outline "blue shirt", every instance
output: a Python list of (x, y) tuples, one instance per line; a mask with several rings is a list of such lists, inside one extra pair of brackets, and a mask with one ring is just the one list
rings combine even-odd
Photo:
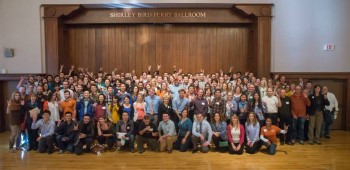
[(224, 121), (223, 121), (218, 124), (220, 125), (216, 125), (216, 123), (212, 123), (211, 126), (213, 132), (219, 132), (220, 134), (221, 139), (228, 140), (226, 131), (227, 125), (228, 124)]
[(148, 95), (145, 99), (146, 107), (146, 113), (149, 114), (151, 113), (151, 107), (153, 104), (153, 114), (158, 114), (158, 110), (159, 106), (161, 103), (161, 98), (158, 96), (154, 95), (153, 97), (149, 96)]
[(172, 102), (172, 106), (175, 112), (176, 110), (181, 116), (181, 112), (186, 108), (184, 107), (189, 106), (189, 102), (190, 103), (188, 99), (184, 97), (182, 98), (179, 97), (175, 98)]
[(257, 123), (254, 127), (253, 123), (248, 124), (248, 122), (246, 122), (245, 125), (247, 141), (253, 142), (257, 142), (259, 139), (260, 126), (258, 122)]
[(232, 109), (229, 105), (229, 101), (227, 101), (225, 108), (226, 106), (226, 114), (225, 112), (226, 119), (231, 119), (231, 116), (236, 113), (237, 113), (238, 107), (237, 103), (233, 98), (231, 102), (232, 104)]
[(46, 122), (46, 123), (42, 120), (44, 119), (41, 119), (37, 121), (32, 123), (31, 128), (34, 129), (40, 128), (41, 136), (41, 137), (45, 138), (46, 137), (54, 134), (55, 130), (55, 124), (51, 119)]
[[(213, 133), (210, 125), (206, 120), (204, 120), (201, 122), (196, 121), (193, 123), (192, 130), (192, 134), (197, 137), (200, 137), (200, 135), (203, 135), (205, 139), (207, 139), (206, 143), (207, 142), (210, 143), (212, 138)], [(202, 130), (200, 133), (200, 125), (202, 122)]]
[(178, 96), (178, 91), (183, 88), (182, 87), (179, 83), (176, 87), (176, 85), (170, 85), (169, 90), (170, 88), (171, 93), (173, 98), (177, 98)]
[(188, 118), (183, 122), (181, 122), (181, 119), (178, 123), (179, 132), (179, 136), (184, 137), (188, 131), (191, 132), (192, 128), (192, 123), (190, 119)]

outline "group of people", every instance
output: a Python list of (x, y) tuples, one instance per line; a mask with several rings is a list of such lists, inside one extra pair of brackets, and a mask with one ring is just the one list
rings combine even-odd
[(160, 75), (160, 65), (151, 75), (151, 66), (138, 77), (134, 70), (130, 73), (117, 73), (115, 69), (109, 74), (101, 69), (96, 75), (82, 68), (75, 69), (71, 67), (68, 74), (64, 74), (62, 64), (59, 76), (44, 75), (29, 76), (25, 82), (26, 77), (22, 77), (12, 97), (8, 102), (7, 112), (10, 116), (11, 134), (9, 142), (10, 153), (21, 149), (21, 135), (28, 146), (28, 151), (37, 150), (41, 153), (47, 152), (52, 154), (57, 147), (59, 153), (74, 152), (78, 155), (89, 152), (91, 147), (95, 142), (112, 151), (116, 149), (134, 152), (136, 143), (138, 153), (143, 153), (145, 143), (150, 150), (171, 153), (175, 149), (184, 152), (191, 150), (193, 154), (199, 151), (205, 153), (210, 151), (225, 152), (232, 154), (243, 154), (245, 147), (246, 153), (253, 154), (259, 151), (261, 147), (266, 146), (268, 154), (275, 154), (279, 137), (280, 144), (294, 145), (297, 141), (303, 145), (307, 140), (309, 144), (321, 144), (321, 137), (330, 138), (330, 130), (333, 120), (337, 117), (338, 105), (337, 100), (333, 93), (329, 92), (327, 86), (314, 85), (309, 81), (305, 83), (300, 79), (298, 83), (288, 83), (284, 76), (276, 75), (272, 78), (262, 77), (257, 79), (253, 73), (232, 73), (232, 66), (226, 74), (221, 70), (217, 73), (206, 75), (203, 70), (195, 74), (184, 74), (174, 66), (174, 72)]

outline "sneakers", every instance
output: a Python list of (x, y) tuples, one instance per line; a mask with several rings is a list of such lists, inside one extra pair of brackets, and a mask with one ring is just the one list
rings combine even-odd
[(305, 144), (304, 140), (300, 140), (299, 142), (302, 146), (303, 145)]
[(138, 150), (139, 154), (143, 154), (145, 150), (139, 150), (139, 152)]
[(330, 139), (330, 136), (324, 136), (325, 138)]
[(309, 140), (308, 142), (311, 146), (312, 145), (314, 144), (313, 140)]
[(173, 149), (172, 149), (167, 152), (170, 154), (171, 154)]
[(318, 140), (316, 140), (315, 143), (319, 145), (323, 144)]
[(63, 150), (59, 150), (58, 154), (63, 154), (65, 152)]
[(296, 142), (295, 138), (294, 140), (293, 138), (290, 142), (292, 143), (290, 144), (295, 144)]

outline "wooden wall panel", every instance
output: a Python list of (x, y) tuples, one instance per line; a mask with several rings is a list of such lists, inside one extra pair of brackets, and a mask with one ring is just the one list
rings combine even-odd
[(109, 72), (115, 68), (119, 68), (119, 72), (126, 72), (134, 69), (138, 73), (145, 72), (150, 64), (153, 71), (158, 64), (162, 65), (161, 73), (166, 72), (172, 72), (174, 64), (178, 69), (182, 68), (184, 73), (196, 73), (203, 69), (208, 73), (212, 73), (222, 69), (226, 72), (230, 66), (234, 67), (234, 71), (243, 71), (247, 69), (248, 57), (249, 38), (250, 37), (249, 27), (233, 25), (170, 24), (139, 24), (127, 25), (122, 24), (118, 25), (78, 26), (71, 26), (67, 27), (68, 39), (69, 47), (66, 52), (66, 59), (63, 60), (65, 65), (73, 65), (87, 67), (96, 71), (100, 67)]

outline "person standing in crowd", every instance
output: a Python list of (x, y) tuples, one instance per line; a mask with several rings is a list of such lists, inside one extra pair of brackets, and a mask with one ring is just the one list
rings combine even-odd
[(231, 116), (232, 118), (232, 114), (236, 114), (238, 110), (238, 107), (237, 102), (233, 99), (233, 95), (232, 92), (228, 92), (227, 95), (226, 106), (225, 104), (226, 110), (225, 114), (226, 122), (227, 123), (231, 122), (230, 121)]
[(171, 103), (170, 102), (170, 96), (166, 95), (164, 95), (162, 99), (163, 102), (159, 105), (158, 114), (158, 120), (157, 124), (159, 124), (161, 120), (162, 122), (163, 116), (162, 118), (163, 114), (164, 113), (168, 113), (170, 117), (171, 120), (174, 121), (175, 125), (175, 127), (177, 127), (176, 123), (177, 123), (179, 119), (177, 115), (177, 114), (173, 113), (175, 112), (173, 108)]
[(231, 121), (229, 125), (227, 125), (227, 130), (226, 128), (229, 144), (229, 150), (228, 150), (230, 154), (236, 154), (240, 155), (243, 154), (244, 144), (245, 131), (243, 125), (240, 124), (240, 121), (237, 115), (235, 114), (233, 114), (231, 118)]
[(246, 146), (246, 152), (250, 154), (253, 154), (257, 152), (259, 148), (260, 144), (259, 134), (260, 128), (260, 124), (255, 113), (254, 112), (250, 112), (248, 116), (247, 122), (245, 124), (246, 137), (247, 141)]
[[(18, 91), (14, 91), (11, 98), (8, 102), (7, 109), (7, 114), (11, 115), (10, 116), (10, 121), (11, 133), (9, 141), (9, 151), (13, 153), (17, 150), (20, 150), (21, 134), (20, 125), (21, 127), (21, 115), (23, 111), (24, 107), (24, 100), (22, 100), (19, 92)], [(13, 147), (16, 141), (16, 149), (13, 148)]]
[(211, 122), (211, 127), (213, 132), (213, 136), (212, 138), (215, 145), (215, 151), (222, 152), (222, 153), (227, 152), (228, 148), (226, 147), (220, 147), (220, 142), (228, 142), (228, 139), (226, 131), (227, 124), (226, 121), (226, 117), (225, 119), (224, 115), (220, 115), (219, 113), (215, 113), (213, 116), (213, 120)]
[[(25, 104), (25, 111), (26, 117), (25, 121), (26, 127), (28, 134), (28, 151), (34, 150), (35, 152), (38, 148), (38, 143), (36, 140), (38, 137), (38, 129), (32, 129), (31, 126), (33, 120), (29, 111), (36, 108), (41, 109), (41, 107), (38, 103), (36, 99), (36, 95), (32, 93), (29, 98), (31, 99)], [(37, 118), (37, 120), (39, 120), (43, 117), (42, 116), (40, 113)]]
[(281, 105), (280, 101), (277, 97), (272, 94), (274, 94), (274, 90), (272, 88), (268, 88), (267, 91), (267, 95), (261, 99), (264, 104), (266, 103), (267, 108), (267, 112), (266, 117), (270, 117), (273, 125), (277, 125), (278, 113), (278, 107), (282, 106)]
[(90, 94), (88, 90), (85, 90), (83, 93), (83, 99), (82, 99), (76, 104), (76, 108), (78, 115), (78, 120), (81, 121), (83, 120), (83, 116), (86, 114), (88, 114), (92, 119), (94, 115), (94, 106), (93, 108), (94, 101), (90, 96)]
[(293, 117), (292, 122), (292, 129), (293, 127), (291, 138), (291, 144), (295, 143), (297, 138), (299, 139), (299, 143), (303, 145), (304, 144), (305, 136), (305, 129), (304, 131), (305, 125), (305, 121), (307, 117), (306, 109), (311, 103), (308, 97), (307, 91), (301, 93), (302, 89), (301, 85), (297, 85), (295, 89), (295, 93), (289, 98), (291, 98), (292, 114)]
[(151, 118), (150, 114), (146, 114), (144, 117), (143, 122), (139, 125), (138, 132), (139, 132), (137, 136), (136, 135), (136, 139), (138, 150), (138, 152), (141, 154), (145, 151), (144, 146), (145, 143), (147, 143), (147, 147), (154, 151), (155, 151), (159, 150), (158, 145), (157, 139), (158, 133), (157, 127), (155, 123), (151, 122)]
[(143, 95), (140, 93), (137, 94), (137, 98), (136, 100), (133, 104), (134, 112), (133, 120), (134, 124), (134, 134), (136, 135), (138, 132), (138, 127), (143, 120), (145, 115), (146, 115), (146, 104), (143, 99)]
[(253, 111), (255, 113), (261, 127), (262, 126), (265, 124), (265, 116), (264, 116), (267, 111), (267, 108), (266, 103), (262, 103), (260, 95), (260, 93), (255, 92), (254, 95), (254, 99), (251, 104), (251, 111)]
[[(64, 81), (62, 84), (63, 87), (64, 88), (59, 91), (61, 103), (62, 102), (66, 100), (68, 100), (68, 98), (73, 98), (74, 94), (72, 90), (68, 88), (69, 86), (69, 85), (68, 81)], [(65, 95), (66, 91), (67, 91), (69, 92), (69, 96)]]
[(76, 118), (76, 102), (75, 100), (71, 98), (71, 95), (69, 90), (65, 90), (64, 92), (64, 96), (65, 96), (63, 101), (59, 102), (59, 108), (60, 110), (63, 114), (62, 118), (63, 117), (65, 117), (65, 114), (68, 112), (72, 113), (72, 119), (75, 120)]
[(201, 147), (200, 146), (200, 150), (202, 153), (206, 153), (209, 152), (210, 143), (212, 138), (213, 133), (210, 125), (204, 118), (203, 114), (199, 113), (195, 116), (197, 116), (197, 120), (193, 123), (192, 130), (192, 134), (191, 138), (193, 146), (193, 150), (192, 153), (194, 153), (198, 152), (198, 148), (197, 144), (200, 143)]
[(203, 113), (205, 116), (206, 118), (208, 115), (208, 108), (209, 104), (207, 100), (204, 97), (204, 91), (203, 89), (199, 89), (198, 92), (198, 94), (196, 98), (190, 102), (190, 107), (192, 108), (193, 106), (193, 111), (194, 115), (192, 116), (196, 116), (196, 114), (201, 113)]
[(314, 88), (313, 94), (308, 96), (311, 102), (311, 104), (307, 109), (307, 111), (309, 115), (309, 126), (308, 133), (309, 141), (308, 143), (312, 145), (315, 141), (316, 144), (321, 144), (320, 139), (320, 134), (321, 128), (323, 121), (323, 112), (325, 108), (325, 106), (329, 106), (331, 104), (328, 100), (327, 95), (323, 95), (321, 92), (321, 86), (319, 85), (315, 85)]
[(48, 98), (48, 100), (44, 102), (43, 107), (44, 112), (45, 110), (49, 110), (51, 114), (50, 119), (51, 120), (54, 122), (58, 122), (56, 121), (60, 120), (60, 115), (59, 111), (57, 98), (55, 93), (49, 93)]
[(101, 93), (98, 97), (98, 102), (94, 103), (94, 119), (97, 123), (101, 117), (105, 119), (107, 119), (107, 116), (110, 115), (108, 108), (108, 105), (105, 99), (105, 96), (102, 94)]
[(151, 120), (151, 122), (155, 124), (156, 125), (158, 121), (158, 109), (161, 103), (161, 101), (160, 97), (155, 95), (155, 91), (154, 89), (150, 89), (149, 94), (150, 95), (145, 98), (146, 108), (146, 114), (150, 116)]
[[(250, 103), (247, 101), (247, 97), (244, 93), (243, 95), (242, 93), (241, 98), (237, 105), (238, 106), (237, 113), (239, 115), (237, 115), (241, 124), (244, 125), (247, 120), (248, 114), (251, 109)], [(232, 120), (232, 115), (231, 118)]]
[(191, 143), (190, 137), (192, 129), (192, 123), (190, 119), (188, 117), (188, 111), (185, 109), (184, 109), (181, 114), (181, 118), (178, 124), (179, 131), (177, 140), (175, 144), (175, 149), (179, 150), (180, 152), (184, 152), (188, 150), (189, 149), (190, 141)]
[[(123, 112), (122, 115), (122, 119), (119, 121), (118, 122), (116, 126), (117, 144), (121, 149), (129, 149), (132, 153), (136, 152), (134, 150), (134, 124), (133, 120), (130, 120), (127, 112)], [(123, 141), (125, 142), (122, 142)]]
[(55, 124), (50, 118), (50, 114), (52, 113), (48, 110), (44, 110), (42, 117), (44, 118), (37, 121), (37, 115), (33, 115), (33, 121), (31, 127), (33, 129), (40, 129), (40, 136), (35, 140), (39, 142), (39, 152), (42, 153), (47, 152), (52, 155), (54, 147), (53, 145), (54, 141), (53, 135), (55, 131)]
[(85, 152), (88, 153), (90, 152), (90, 149), (93, 142), (93, 140), (95, 136), (95, 126), (93, 122), (92, 120), (91, 122), (91, 116), (88, 114), (84, 114), (82, 119), (81, 120), (78, 125), (78, 128), (76, 134), (77, 134), (74, 140), (74, 146), (76, 155), (80, 155), (84, 153), (83, 146), (86, 145), (86, 147)]
[[(180, 118), (181, 118), (181, 117), (180, 113), (181, 115), (182, 110), (190, 108), (189, 107), (190, 101), (186, 98), (185, 97), (185, 91), (184, 89), (180, 89), (178, 92), (178, 97), (174, 98), (172, 102), (172, 107), (176, 115), (176, 122), (175, 120), (176, 124)], [(192, 121), (191, 116), (191, 115), (189, 115), (189, 117)]]
[(134, 113), (135, 111), (133, 106), (130, 101), (130, 99), (131, 101), (130, 96), (124, 96), (123, 102), (124, 100), (124, 102), (120, 107), (118, 111), (119, 113), (119, 117), (122, 117), (122, 115), (124, 112), (128, 113), (128, 118), (131, 120), (135, 119), (134, 118)]
[(333, 93), (329, 92), (328, 88), (327, 86), (323, 86), (322, 90), (323, 96), (324, 94), (327, 98), (330, 104), (327, 106), (325, 106), (324, 115), (323, 129), (323, 133), (324, 137), (329, 139), (330, 137), (330, 132), (331, 126), (333, 122), (336, 118), (339, 110), (338, 103), (336, 96)]
[(262, 142), (262, 144), (266, 146), (268, 150), (267, 149), (267, 153), (270, 155), (274, 155), (276, 153), (277, 143), (277, 137), (276, 135), (281, 133), (282, 134), (286, 134), (288, 129), (288, 126), (285, 127), (284, 130), (281, 129), (274, 125), (272, 125), (272, 121), (270, 117), (266, 118), (266, 125), (261, 128), (260, 134), (260, 138)]
[(212, 115), (214, 113), (220, 113), (220, 115), (222, 115), (226, 113), (226, 106), (225, 108), (226, 103), (224, 99), (221, 97), (221, 93), (220, 89), (216, 89), (215, 91), (215, 95), (213, 100), (212, 101), (210, 107), (211, 107), (211, 111)]
[[(292, 123), (291, 104), (291, 99), (284, 94), (286, 94), (286, 90), (285, 89), (281, 89), (279, 97), (280, 103), (281, 101), (281, 105), (278, 109), (279, 113), (279, 126), (282, 130), (285, 126), (290, 126)], [(289, 131), (287, 131), (286, 135), (282, 134), (281, 136), (280, 134), (280, 141), (281, 145), (284, 145), (284, 143), (291, 144), (291, 133), (292, 128), (290, 128)]]
[(158, 127), (159, 137), (158, 142), (159, 140), (160, 146), (160, 151), (162, 152), (166, 150), (167, 150), (169, 154), (172, 153), (173, 148), (173, 144), (175, 143), (177, 139), (177, 135), (174, 122), (168, 117), (170, 117), (168, 113), (163, 113), (163, 119), (160, 123)]

